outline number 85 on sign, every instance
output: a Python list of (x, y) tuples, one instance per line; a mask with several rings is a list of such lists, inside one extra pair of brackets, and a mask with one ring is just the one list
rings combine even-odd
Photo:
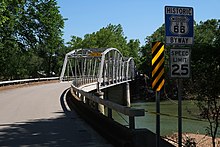
[(173, 78), (186, 78), (190, 77), (190, 55), (191, 53), (189, 49), (170, 49), (170, 76)]

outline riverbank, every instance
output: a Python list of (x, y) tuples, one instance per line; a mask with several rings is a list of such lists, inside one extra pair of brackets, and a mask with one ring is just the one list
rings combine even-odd
[[(209, 136), (201, 134), (185, 133), (181, 136), (183, 137), (183, 141), (181, 141), (185, 144), (187, 141), (193, 144), (194, 142), (196, 146), (203, 147), (212, 147), (212, 138)], [(168, 136), (167, 135), (165, 140), (166, 140), (176, 146), (178, 146), (178, 136), (177, 138), (178, 134), (177, 133), (173, 133), (175, 134)], [(217, 138), (216, 141), (216, 146), (220, 146), (220, 138)]]

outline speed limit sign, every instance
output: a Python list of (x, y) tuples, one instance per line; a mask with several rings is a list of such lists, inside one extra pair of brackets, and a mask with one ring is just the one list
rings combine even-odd
[(173, 78), (186, 78), (190, 77), (190, 55), (191, 53), (189, 49), (170, 49), (170, 76)]

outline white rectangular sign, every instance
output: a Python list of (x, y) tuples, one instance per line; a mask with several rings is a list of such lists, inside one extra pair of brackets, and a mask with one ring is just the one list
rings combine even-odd
[(176, 78), (186, 78), (190, 77), (190, 55), (191, 53), (189, 49), (170, 49), (170, 73), (171, 77)]

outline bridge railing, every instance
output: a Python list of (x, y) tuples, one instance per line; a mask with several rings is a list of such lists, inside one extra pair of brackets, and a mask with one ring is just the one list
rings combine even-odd
[(114, 110), (123, 114), (129, 117), (129, 128), (134, 129), (135, 129), (135, 117), (142, 116), (146, 115), (145, 114), (145, 110), (143, 109), (137, 109), (121, 105), (105, 99), (100, 98), (97, 93), (90, 93), (83, 91), (85, 90), (80, 90), (79, 88), (72, 84), (71, 87), (71, 92), (74, 97), (78, 100), (84, 102), (82, 103), (86, 103), (87, 100), (90, 100), (98, 104), (99, 104), (103, 105), (109, 109), (107, 110), (111, 112), (109, 114), (109, 112), (107, 113), (109, 118), (112, 118), (112, 110)]
[(97, 82), (97, 78), (96, 78), (92, 76), (87, 76), (83, 77), (76, 77), (72, 78), (72, 84), (76, 86), (77, 87), (81, 87), (79, 86), (85, 85), (91, 83)]
[(128, 58), (123, 57), (123, 56), (119, 50), (115, 48), (107, 48), (102, 54), (101, 62), (99, 71), (98, 78), (99, 87), (104, 87), (110, 85), (120, 84), (120, 83), (133, 80), (135, 75), (135, 68), (134, 61), (132, 57)]
[(46, 78), (37, 78), (27, 79), (17, 80), (3, 81), (0, 82), (0, 88), (1, 86), (10, 85), (18, 84), (27, 83), (41, 81), (55, 80), (59, 80), (59, 77), (50, 77)]

